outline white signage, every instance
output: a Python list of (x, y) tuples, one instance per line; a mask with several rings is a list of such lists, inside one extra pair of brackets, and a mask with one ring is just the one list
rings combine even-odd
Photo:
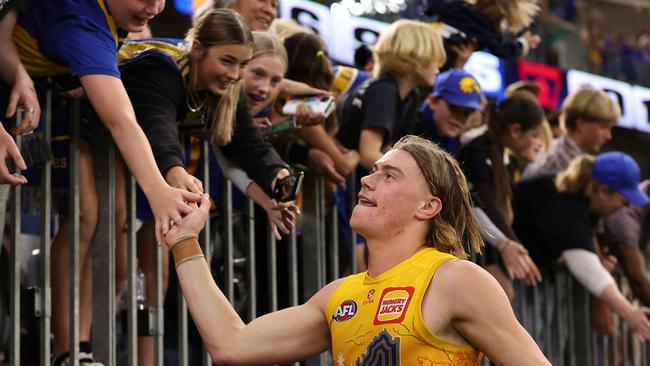
[(330, 57), (336, 61), (351, 65), (354, 63), (354, 52), (362, 43), (373, 45), (377, 40), (380, 33), (390, 26), (390, 24), (366, 18), (353, 16), (342, 8), (330, 10), (328, 6), (305, 0), (282, 0), (280, 4), (280, 18), (291, 19), (316, 32), (327, 44)]

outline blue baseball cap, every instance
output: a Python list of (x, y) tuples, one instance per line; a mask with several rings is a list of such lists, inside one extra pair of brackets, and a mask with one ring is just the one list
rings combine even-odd
[(479, 110), (482, 110), (481, 101), (481, 89), (476, 79), (470, 74), (462, 70), (456, 69), (451, 69), (438, 75), (435, 81), (434, 88), (432, 94), (435, 97), (440, 97), (444, 98), (446, 102), (452, 105), (460, 107), (466, 107)]
[(640, 178), (640, 168), (633, 158), (624, 153), (615, 151), (601, 154), (595, 158), (592, 170), (592, 177), (599, 182), (620, 193), (630, 202), (636, 206), (642, 207), (650, 204), (650, 198), (639, 188)]

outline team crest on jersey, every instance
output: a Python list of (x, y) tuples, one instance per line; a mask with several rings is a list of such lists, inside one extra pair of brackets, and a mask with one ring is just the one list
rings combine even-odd
[(351, 300), (344, 300), (339, 306), (336, 310), (332, 317), (335, 321), (340, 322), (346, 321), (352, 318), (356, 315), (358, 307), (355, 301)]
[(366, 353), (361, 355), (356, 362), (356, 366), (374, 366), (378, 365), (387, 366), (399, 366), (401, 362), (400, 351), (400, 338), (398, 337), (393, 338), (388, 331), (385, 329), (378, 333), (367, 346)]
[(379, 302), (373, 324), (375, 325), (388, 324), (392, 323), (397, 324), (401, 323), (404, 319), (409, 305), (413, 296), (414, 291), (414, 287), (395, 287), (384, 289)]

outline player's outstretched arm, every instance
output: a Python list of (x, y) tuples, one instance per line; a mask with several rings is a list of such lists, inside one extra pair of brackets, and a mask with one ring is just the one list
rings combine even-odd
[[(327, 301), (340, 282), (334, 282), (322, 289), (305, 304), (265, 315), (247, 324), (243, 322), (216, 284), (204, 259), (200, 258), (181, 262), (176, 267), (178, 278), (191, 315), (214, 362), (220, 365), (261, 365), (284, 364), (305, 359), (329, 349), (330, 345), (330, 334), (324, 311)], [(165, 239), (169, 247), (181, 238), (198, 234), (207, 218), (210, 204), (208, 199), (205, 195), (201, 205), (170, 230)]]
[(496, 280), (487, 272), (470, 261), (452, 260), (442, 264), (436, 274), (432, 283), (440, 299), (452, 299), (446, 307), (452, 327), (472, 345), (484, 353), (496, 364), (505, 366), (514, 365), (551, 365), (532, 338), (516, 319), (509, 301), (505, 293)]

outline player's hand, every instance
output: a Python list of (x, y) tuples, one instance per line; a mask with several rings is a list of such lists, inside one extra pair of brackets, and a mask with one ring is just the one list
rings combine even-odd
[(147, 197), (156, 220), (156, 235), (157, 243), (162, 244), (164, 238), (172, 226), (181, 221), (184, 216), (192, 212), (193, 208), (187, 203), (200, 202), (202, 196), (198, 194), (189, 192), (187, 190), (174, 188), (166, 184), (155, 190), (151, 191), (151, 195)]
[(180, 238), (192, 235), (198, 235), (205, 225), (206, 220), (209, 216), (209, 211), (211, 203), (208, 195), (204, 193), (201, 197), (199, 204), (194, 203), (190, 203), (191, 211), (186, 216), (170, 229), (164, 239), (165, 243), (168, 247), (176, 242)]

